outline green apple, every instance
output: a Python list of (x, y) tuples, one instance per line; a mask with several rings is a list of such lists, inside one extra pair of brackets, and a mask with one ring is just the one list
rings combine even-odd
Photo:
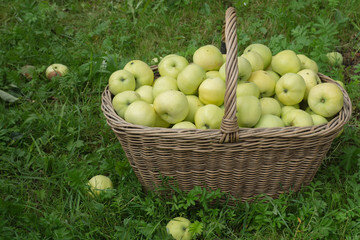
[(215, 78), (220, 77), (221, 79), (221, 76), (219, 72), (220, 71), (207, 71), (206, 74), (206, 78)]
[(36, 70), (35, 66), (29, 65), (24, 65), (26, 66), (21, 67), (20, 71), (19, 71), (21, 75), (23, 75), (26, 79), (31, 80), (34, 76), (36, 74)]
[(177, 84), (177, 80), (175, 78), (168, 76), (164, 76), (156, 79), (155, 81), (152, 89), (153, 97), (156, 98), (159, 94), (168, 90), (178, 90)]
[(249, 51), (251, 52), (244, 52), (241, 56), (248, 60), (251, 66), (253, 73), (254, 71), (263, 70), (264, 68), (264, 64), (263, 59), (260, 54), (254, 51)]
[(310, 108), (308, 105), (305, 110), (305, 112), (306, 112), (312, 115), (315, 114)]
[(284, 117), (289, 111), (297, 109), (298, 108), (296, 108), (293, 106), (283, 106), (281, 110), (281, 118), (283, 119)]
[(304, 80), (306, 85), (306, 88), (303, 100), (307, 100), (307, 99), (310, 89), (316, 85), (321, 83), (321, 81), (318, 75), (313, 70), (309, 69), (304, 69), (296, 73), (303, 77)]
[(303, 99), (306, 89), (306, 85), (304, 79), (299, 75), (295, 73), (287, 73), (281, 77), (276, 84), (275, 91), (278, 98), (281, 103), (285, 105), (292, 105), (300, 103)]
[(279, 102), (276, 99), (268, 97), (263, 97), (265, 98), (261, 98), (260, 101), (262, 113), (262, 115), (271, 114), (271, 115), (275, 115), (280, 117), (281, 113), (282, 113), (282, 109)]
[(159, 115), (159, 114), (156, 113), (156, 117), (154, 127), (168, 128), (170, 125), (171, 124), (161, 118)]
[(163, 58), (160, 62), (158, 66), (159, 74), (162, 76), (168, 76), (176, 79), (179, 73), (189, 64), (186, 58), (183, 57), (175, 54), (171, 54)]
[(283, 75), (287, 73), (296, 73), (300, 71), (301, 69), (301, 62), (300, 60), (294, 51), (290, 50), (284, 50), (273, 56), (271, 64), (272, 70), (276, 72), (282, 76)]
[(275, 72), (271, 70), (266, 70), (266, 71), (270, 77), (274, 79), (276, 83), (279, 79), (281, 77)]
[(222, 65), (224, 63), (222, 54), (218, 48), (213, 45), (205, 45), (207, 46), (203, 46), (196, 50), (193, 56), (193, 62), (198, 65), (200, 66), (207, 71), (218, 70)]
[(218, 106), (223, 105), (226, 88), (225, 82), (220, 78), (208, 78), (203, 81), (200, 85), (198, 91), (199, 98), (202, 103), (207, 104), (213, 104)]
[(254, 96), (257, 98), (259, 98), (260, 94), (260, 91), (258, 87), (255, 83), (251, 82), (239, 82), (237, 85), (236, 91), (236, 95), (237, 97), (244, 96)]
[(342, 57), (341, 53), (337, 52), (329, 52), (331, 53), (327, 53), (326, 55), (328, 59), (328, 62), (333, 66), (338, 66), (342, 65), (343, 61), (343, 55)]
[(329, 121), (325, 118), (319, 115), (315, 114), (310, 114), (312, 118), (314, 125), (318, 125), (327, 124), (328, 122)]
[(124, 91), (128, 90), (132, 91), (135, 90), (136, 83), (133, 74), (125, 70), (118, 70), (111, 74), (111, 75), (108, 82), (109, 84), (109, 91), (114, 95), (115, 95)]
[[(250, 63), (246, 58), (242, 57), (238, 57), (238, 80), (241, 81), (247, 81), (250, 77), (252, 72), (252, 68)], [(219, 71), (219, 73), (221, 77), (225, 82), (226, 78), (226, 63), (224, 63), (221, 67)]]
[(174, 90), (169, 90), (167, 91), (162, 93), (157, 96), (154, 101), (153, 105), (155, 109), (155, 110), (159, 115), (160, 117), (166, 121), (171, 124), (175, 124), (184, 120), (187, 115), (188, 115), (189, 111), (189, 105), (188, 101), (186, 97), (182, 92)]
[(270, 128), (281, 127), (285, 127), (284, 123), (281, 118), (275, 115), (267, 114), (263, 115), (262, 115), (259, 120), (255, 126), (255, 128)]
[(251, 82), (255, 83), (258, 87), (260, 91), (261, 96), (264, 97), (269, 97), (274, 95), (274, 92), (276, 83), (275, 79), (270, 76), (266, 71), (262, 70), (257, 70), (259, 71), (254, 71), (251, 75), (248, 81)]
[(308, 104), (312, 111), (317, 114), (327, 118), (335, 115), (342, 109), (343, 105), (343, 94), (339, 87), (335, 84), (331, 83), (322, 83), (315, 86), (310, 90), (308, 98)]
[(237, 101), (236, 105), (237, 109), (237, 113), (236, 114), (239, 127), (252, 127), (257, 123), (260, 118), (261, 114), (261, 105), (259, 99), (254, 96), (239, 96), (241, 97), (237, 97)]
[(245, 47), (244, 53), (247, 52), (254, 51), (256, 52), (262, 57), (263, 61), (264, 68), (263, 69), (267, 68), (270, 65), (272, 57), (272, 53), (270, 49), (265, 45), (257, 43), (249, 45), (246, 49)]
[(184, 93), (185, 94), (193, 94), (197, 93), (198, 88), (202, 82), (206, 79), (206, 73), (204, 69), (200, 66), (194, 63), (191, 63), (182, 70), (179, 74), (177, 78), (177, 85), (180, 91)]
[(208, 104), (199, 108), (195, 114), (194, 120), (195, 124), (198, 129), (220, 129), (221, 124), (224, 113), (224, 110), (217, 106), (212, 104)]
[(314, 125), (312, 118), (310, 114), (300, 109), (294, 109), (296, 110), (291, 110), (284, 114), (283, 118), (282, 118), (286, 126), (305, 127)]
[(139, 94), (137, 92), (128, 90), (130, 91), (126, 91), (119, 93), (113, 98), (112, 103), (114, 109), (118, 115), (122, 118), (124, 118), (124, 115), (126, 110), (130, 104), (137, 100), (139, 100), (141, 99)]
[(54, 64), (52, 64), (47, 68), (45, 73), (47, 78), (50, 80), (52, 78), (56, 76), (65, 76), (68, 72), (68, 67), (62, 64), (56, 63)]
[(148, 85), (143, 85), (136, 89), (135, 91), (140, 95), (141, 99), (151, 104), (154, 100), (153, 91), (153, 87)]
[(345, 89), (345, 86), (343, 82), (339, 80), (334, 81), (337, 82), (341, 87)]
[(147, 85), (151, 86), (153, 84), (154, 78), (154, 74), (152, 70), (149, 66), (149, 65), (144, 62), (140, 60), (133, 60), (129, 62), (124, 66), (124, 70), (126, 70), (130, 72), (134, 75), (136, 83), (136, 88), (138, 88), (141, 86)]
[(156, 118), (156, 113), (152, 105), (142, 100), (137, 100), (130, 104), (127, 108), (125, 112), (124, 117), (125, 121), (126, 121), (133, 124), (147, 126), (151, 127), (155, 126)]
[(171, 235), (175, 240), (191, 240), (192, 236), (192, 235), (189, 231), (189, 227), (191, 223), (188, 219), (181, 217), (177, 217), (169, 221), (169, 222), (166, 226), (167, 233)]
[(175, 124), (175, 126), (174, 124), (172, 128), (177, 129), (196, 129), (195, 123), (194, 125), (192, 122), (187, 121), (183, 121), (178, 123)]
[(194, 122), (194, 119), (196, 111), (201, 107), (205, 105), (200, 101), (198, 97), (194, 95), (186, 95), (187, 101), (188, 99), (189, 107), (189, 112), (188, 114), (184, 120), (187, 121)]
[(106, 176), (102, 175), (96, 175), (89, 180), (88, 185), (90, 188), (90, 192), (88, 193), (92, 196), (98, 196), (105, 191), (110, 190), (108, 189), (113, 189), (113, 184), (110, 178)]
[(318, 73), (318, 67), (317, 63), (313, 60), (302, 54), (297, 54), (298, 58), (300, 59), (301, 65), (301, 69), (310, 69), (314, 71), (316, 73)]
[(225, 64), (226, 60), (226, 54), (222, 54), (223, 58), (223, 61)]

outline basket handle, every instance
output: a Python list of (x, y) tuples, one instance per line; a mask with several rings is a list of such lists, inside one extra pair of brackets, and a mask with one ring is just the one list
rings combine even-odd
[(221, 133), (220, 143), (229, 142), (237, 142), (239, 136), (238, 131), (239, 129), (237, 121), (236, 112), (236, 89), (238, 74), (238, 64), (237, 53), (238, 49), (237, 44), (236, 19), (236, 15), (235, 8), (230, 7), (226, 10), (225, 21), (225, 36), (223, 35), (223, 39), (225, 37), (226, 49), (226, 89), (224, 101), (225, 111), (222, 121), (220, 129)]

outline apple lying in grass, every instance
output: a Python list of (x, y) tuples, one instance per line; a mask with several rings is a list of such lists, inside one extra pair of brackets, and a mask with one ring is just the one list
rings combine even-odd
[(137, 92), (133, 91), (126, 91), (119, 93), (113, 98), (112, 103), (113, 107), (117, 114), (122, 118), (124, 118), (124, 115), (126, 110), (130, 104), (137, 100), (140, 100), (140, 96)]
[(337, 52), (329, 52), (331, 53), (327, 53), (326, 56), (328, 60), (329, 63), (333, 66), (340, 66), (343, 62), (343, 57), (341, 53)]
[(36, 68), (34, 66), (30, 65), (27, 65), (23, 66), (20, 70), (20, 74), (24, 76), (26, 79), (31, 80), (33, 77), (35, 73)]
[(149, 65), (144, 62), (140, 60), (133, 60), (129, 62), (124, 66), (124, 70), (131, 72), (134, 76), (136, 83), (136, 88), (139, 88), (140, 86), (147, 85), (151, 86), (153, 84), (154, 78), (154, 74)]
[(270, 65), (272, 58), (272, 53), (270, 49), (265, 45), (257, 43), (253, 44), (252, 44), (245, 48), (244, 53), (246, 52), (250, 52), (252, 51), (256, 52), (260, 55), (263, 60), (263, 69), (265, 69)]
[(340, 111), (343, 106), (343, 94), (339, 87), (335, 84), (331, 83), (322, 83), (315, 86), (310, 90), (308, 98), (308, 104), (310, 108), (313, 112), (326, 118), (332, 117)]
[(176, 240), (191, 240), (192, 236), (192, 235), (189, 231), (189, 227), (191, 223), (188, 219), (181, 217), (177, 217), (168, 222), (168, 223), (166, 226), (166, 230), (168, 234), (169, 234)]
[(96, 175), (89, 180), (88, 185), (90, 188), (90, 190), (89, 194), (92, 196), (98, 196), (105, 191), (111, 189), (113, 189), (113, 184), (109, 177), (102, 175)]
[(160, 62), (158, 66), (159, 74), (162, 76), (168, 76), (173, 78), (177, 78), (178, 74), (189, 64), (186, 58), (183, 57), (175, 54), (171, 54), (163, 58)]
[(135, 90), (136, 83), (133, 74), (125, 70), (118, 70), (111, 74), (111, 75), (108, 81), (109, 85), (109, 91), (114, 95), (128, 90), (132, 91)]
[(153, 105), (155, 110), (159, 115), (163, 119), (167, 122), (171, 124), (175, 124), (179, 122), (183, 121), (189, 112), (189, 105), (188, 101), (186, 97), (182, 92), (174, 90), (169, 90), (162, 93), (157, 96), (154, 101)]
[(49, 80), (54, 77), (57, 76), (65, 76), (68, 72), (68, 67), (62, 64), (57, 63), (49, 66), (46, 70), (46, 76)]
[(193, 62), (198, 65), (202, 67), (205, 71), (219, 70), (223, 63), (224, 63), (222, 54), (221, 53), (219, 49), (213, 45), (205, 45), (207, 46), (203, 46), (196, 50), (193, 56)]

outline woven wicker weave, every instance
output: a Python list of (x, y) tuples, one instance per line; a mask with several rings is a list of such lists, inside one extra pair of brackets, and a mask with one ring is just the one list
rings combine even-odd
[[(112, 106), (112, 96), (107, 86), (102, 95), (102, 110), (110, 126), (116, 135), (137, 177), (146, 190), (152, 190), (162, 183), (161, 177), (170, 176), (182, 190), (187, 191), (196, 186), (201, 186), (213, 189), (219, 189), (223, 192), (228, 193), (244, 201), (258, 194), (266, 194), (271, 197), (276, 197), (281, 193), (291, 190), (298, 191), (302, 186), (310, 183), (330, 147), (333, 140), (350, 118), (352, 112), (350, 99), (346, 91), (338, 84), (344, 95), (344, 106), (337, 116), (328, 123), (320, 126), (304, 127), (264, 128), (259, 129), (238, 127), (236, 117), (236, 98), (237, 58), (236, 18), (234, 8), (230, 8), (226, 11), (225, 24), (225, 35), (227, 52), (226, 79), (225, 113), (220, 130), (154, 128), (131, 124), (127, 122), (117, 115)], [(322, 81), (337, 83), (325, 75), (318, 74)], [(157, 67), (153, 65), (153, 71), (157, 73)]]

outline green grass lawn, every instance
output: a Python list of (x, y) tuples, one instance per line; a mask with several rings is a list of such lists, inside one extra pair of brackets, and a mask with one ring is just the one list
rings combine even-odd
[[(69, 0), (43, 1), (15, 0), (0, 2), (0, 89), (18, 98), (13, 104), (0, 99), (0, 239), (170, 239), (165, 230), (166, 223), (174, 217), (183, 216), (194, 222), (193, 230), (200, 239), (360, 239), (360, 133), (359, 129), (360, 87), (360, 0), (328, 0), (218, 1), (164, 0), (91, 1)], [(229, 206), (221, 204), (208, 205), (222, 196), (219, 192), (209, 192), (196, 188), (188, 194), (179, 191), (170, 199), (165, 199), (153, 193), (145, 194), (129, 164), (119, 142), (107, 124), (100, 108), (101, 95), (111, 73), (121, 68), (131, 59), (140, 59), (151, 65), (153, 59), (172, 53), (180, 54), (190, 60), (194, 51), (202, 45), (211, 44), (220, 46), (221, 32), (225, 11), (229, 5), (237, 8), (239, 52), (253, 42), (264, 43), (272, 49), (274, 54), (287, 48), (307, 55), (317, 61), (320, 71), (336, 80), (343, 81), (353, 102), (354, 112), (342, 135), (333, 142), (331, 149), (311, 184), (297, 193), (281, 195), (278, 199)], [(99, 199), (93, 199), (86, 194), (86, 182), (96, 174), (108, 175), (116, 188)], [(70, 67), (70, 73), (64, 77), (47, 80), (44, 73), (46, 67), (55, 62), (62, 63)], [(343, 66), (331, 67), (326, 62), (325, 53), (339, 50), (345, 57)], [(19, 75), (19, 68), (28, 64), (36, 66), (36, 74), (31, 81)]]

